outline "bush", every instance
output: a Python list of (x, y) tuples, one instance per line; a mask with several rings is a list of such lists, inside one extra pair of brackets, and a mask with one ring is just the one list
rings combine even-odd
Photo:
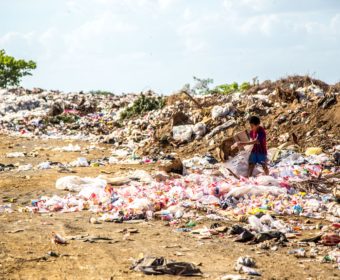
[(152, 97), (146, 96), (142, 93), (141, 96), (133, 102), (133, 104), (127, 107), (121, 112), (120, 117), (121, 120), (128, 119), (137, 116), (146, 112), (163, 108), (165, 104), (165, 101), (163, 97)]
[(216, 88), (212, 91), (220, 94), (225, 94), (223, 95), (231, 94), (238, 91), (244, 92), (250, 88), (250, 83), (246, 82), (244, 82), (240, 85), (239, 86), (237, 82), (234, 82), (230, 84), (224, 84), (214, 87)]
[(32, 75), (30, 71), (36, 68), (36, 64), (33, 60), (27, 61), (21, 59), (17, 60), (13, 57), (6, 54), (4, 50), (0, 50), (0, 88), (6, 88), (10, 86), (19, 86), (22, 77)]

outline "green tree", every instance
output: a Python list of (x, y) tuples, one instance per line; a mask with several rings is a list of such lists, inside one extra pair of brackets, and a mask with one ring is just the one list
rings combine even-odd
[(4, 50), (0, 50), (0, 88), (6, 88), (10, 86), (18, 86), (20, 83), (22, 77), (27, 76), (31, 76), (31, 70), (36, 69), (36, 64), (33, 60), (26, 61), (22, 59), (18, 59), (18, 60), (11, 56), (7, 55)]

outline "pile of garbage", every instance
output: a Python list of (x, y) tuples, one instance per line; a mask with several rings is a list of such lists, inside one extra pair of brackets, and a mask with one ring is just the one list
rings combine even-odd
[[(38, 197), (32, 200), (30, 205), (13, 209), (11, 204), (0, 205), (0, 212), (11, 213), (16, 210), (40, 213), (89, 211), (93, 213), (90, 223), (114, 222), (121, 223), (133, 220), (147, 220), (158, 219), (166, 222), (175, 231), (205, 239), (215, 236), (228, 236), (236, 241), (260, 245), (262, 249), (276, 250), (278, 246), (284, 246), (292, 236), (296, 237), (309, 226), (299, 221), (287, 221), (287, 217), (321, 220), (329, 224), (314, 229), (321, 230), (317, 236), (299, 241), (308, 244), (312, 242), (326, 246), (339, 246), (340, 240), (340, 180), (339, 173), (340, 152), (339, 85), (330, 86), (320, 81), (305, 77), (293, 76), (273, 82), (266, 82), (252, 86), (247, 90), (224, 95), (213, 93), (201, 96), (194, 96), (187, 90), (164, 98), (165, 102), (152, 91), (142, 95), (130, 94), (118, 96), (109, 94), (77, 93), (67, 94), (37, 89), (32, 91), (22, 89), (2, 90), (0, 94), (0, 127), (2, 132), (11, 135), (29, 137), (88, 140), (112, 144), (112, 157), (88, 161), (84, 156), (65, 164), (43, 162), (36, 166), (28, 165), (19, 167), (18, 172), (34, 168), (39, 169), (99, 166), (110, 164), (135, 163), (141, 164), (154, 163), (159, 167), (157, 171), (137, 170), (114, 177), (103, 175), (96, 177), (62, 176), (56, 182), (57, 194)], [(247, 119), (252, 115), (260, 116), (267, 131), (269, 147), (268, 153), (270, 176), (262, 176), (262, 169), (255, 168), (253, 178), (246, 178), (249, 150), (232, 150), (233, 143), (247, 137)], [(139, 259), (132, 268), (150, 274), (166, 274), (181, 275), (174, 267), (185, 268), (188, 274), (199, 275), (201, 271), (190, 264), (152, 257)], [(234, 270), (251, 275), (260, 275), (253, 261), (249, 257), (238, 260)], [(66, 152), (85, 152), (79, 145), (69, 145), (54, 150)], [(336, 248), (328, 254), (328, 260), (340, 264), (340, 254)], [(203, 220), (215, 221), (210, 227), (196, 228), (197, 222)], [(300, 248), (290, 253), (297, 257), (306, 257), (306, 252)], [(13, 152), (5, 155), (10, 158), (25, 157), (24, 152)], [(14, 165), (0, 165), (1, 170), (15, 169)], [(234, 225), (226, 227), (218, 223), (232, 221)], [(90, 146), (84, 150), (89, 151), (95, 147)]]
[(212, 91), (205, 95), (194, 95), (190, 90), (185, 89), (166, 97), (160, 97), (151, 91), (140, 94), (125, 94), (121, 95), (93, 93), (65, 93), (39, 89), (29, 90), (21, 88), (0, 91), (0, 132), (18, 136), (88, 140), (113, 144), (117, 147), (132, 151), (131, 154), (154, 156), (164, 153), (169, 154), (174, 152), (181, 155), (204, 154), (211, 153), (218, 159), (222, 156), (216, 153), (217, 148), (223, 151), (224, 160), (230, 155), (228, 139), (237, 133), (248, 128), (247, 121), (250, 115), (257, 115), (261, 117), (263, 125), (268, 132), (268, 144), (274, 146), (289, 142), (303, 148), (313, 146), (330, 149), (339, 144), (340, 127), (339, 110), (339, 98), (340, 88), (338, 84), (331, 86), (321, 81), (305, 76), (292, 76), (274, 82), (268, 81), (254, 85), (243, 91), (236, 91), (226, 95)]
[[(166, 220), (171, 220), (181, 218), (185, 215), (193, 215), (192, 209), (205, 209), (209, 212), (214, 213), (222, 210), (225, 216), (234, 216), (272, 212), (284, 215), (301, 215), (311, 218), (326, 218), (336, 222), (340, 217), (340, 208), (330, 214), (326, 211), (335, 199), (331, 192), (339, 185), (339, 167), (325, 154), (302, 155), (293, 151), (285, 150), (277, 163), (271, 162), (270, 176), (259, 176), (252, 178), (242, 176), (246, 170), (246, 159), (242, 153), (224, 163), (211, 162), (206, 158), (196, 157), (183, 161), (184, 169), (184, 175), (170, 174), (163, 171), (158, 171), (152, 174), (142, 170), (138, 170), (124, 176), (112, 178), (102, 175), (96, 178), (83, 178), (76, 176), (68, 176), (58, 179), (55, 188), (79, 193), (71, 193), (63, 197), (57, 196), (49, 197), (45, 196), (33, 201), (29, 211), (42, 213), (56, 211), (69, 212), (89, 210), (100, 214), (99, 220), (106, 221), (121, 221), (133, 219), (149, 219), (158, 216)], [(311, 187), (314, 180), (319, 180), (314, 189)]]
[[(161, 171), (147, 172), (143, 170), (137, 170), (118, 177), (109, 177), (109, 175), (101, 175), (95, 178), (74, 176), (60, 177), (56, 182), (56, 189), (66, 191), (64, 195), (42, 196), (32, 201), (31, 205), (17, 210), (38, 213), (90, 211), (94, 213), (89, 222), (95, 224), (106, 222), (122, 223), (137, 220), (162, 220), (169, 224), (174, 231), (190, 235), (200, 239), (211, 239), (225, 236), (239, 242), (258, 245), (261, 250), (277, 250), (289, 243), (292, 238), (298, 238), (303, 230), (319, 230), (315, 237), (296, 240), (290, 253), (296, 257), (314, 257), (324, 253), (324, 251), (317, 253), (314, 244), (309, 254), (305, 248), (296, 247), (313, 243), (326, 247), (340, 245), (339, 167), (332, 158), (323, 153), (316, 153), (316, 149), (308, 149), (304, 155), (287, 148), (282, 150), (278, 158), (270, 163), (270, 176), (263, 176), (258, 169), (259, 176), (251, 178), (242, 177), (246, 160), (242, 153), (223, 163), (218, 163), (210, 158), (196, 156), (183, 162), (183, 175)], [(162, 265), (143, 264), (140, 268), (136, 263), (137, 270), (152, 274), (179, 274)], [(252, 265), (247, 265), (238, 260), (237, 271), (251, 275), (261, 275)], [(321, 261), (334, 262), (340, 265), (340, 251), (331, 249)], [(297, 220), (297, 218), (314, 219), (322, 222), (316, 226)], [(201, 220), (214, 221), (210, 227), (197, 228)], [(232, 226), (224, 226), (219, 223), (232, 222)], [(319, 184), (313, 184), (314, 180), (319, 180)], [(234, 166), (233, 171), (228, 167)]]

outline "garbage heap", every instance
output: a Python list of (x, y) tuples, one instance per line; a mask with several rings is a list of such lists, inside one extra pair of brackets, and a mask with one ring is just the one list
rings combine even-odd
[(152, 112), (148, 115), (148, 119), (156, 123), (154, 138), (139, 149), (140, 153), (149, 154), (154, 154), (175, 152), (181, 155), (188, 155), (196, 153), (203, 154), (213, 154), (216, 158), (221, 157), (216, 152), (216, 148), (220, 148), (227, 154), (226, 159), (231, 151), (227, 149), (232, 141), (231, 137), (241, 131), (249, 129), (248, 118), (252, 115), (260, 116), (263, 125), (267, 131), (268, 143), (272, 148), (286, 143), (295, 144), (303, 148), (311, 146), (318, 146), (328, 150), (339, 144), (340, 120), (340, 109), (339, 100), (340, 84), (330, 86), (321, 81), (312, 79), (308, 77), (294, 76), (274, 82), (266, 81), (259, 85), (253, 86), (248, 90), (243, 92), (237, 92), (227, 95), (214, 94), (206, 96), (193, 96), (194, 100), (189, 98), (184, 92), (168, 97), (167, 107), (159, 112)]
[[(132, 154), (145, 155), (156, 157), (162, 154), (176, 153), (182, 157), (194, 154), (211, 154), (220, 159), (225, 160), (229, 157), (230, 137), (248, 128), (247, 119), (252, 115), (259, 115), (267, 131), (269, 146), (278, 146), (287, 142), (301, 147), (318, 146), (327, 150), (339, 144), (340, 114), (339, 102), (340, 84), (330, 85), (318, 80), (305, 76), (291, 76), (274, 82), (268, 81), (252, 86), (247, 90), (234, 92), (226, 95), (212, 91), (206, 95), (193, 95), (186, 89), (163, 98), (151, 91), (140, 94), (127, 94), (117, 95), (106, 93), (64, 93), (56, 91), (45, 91), (41, 89), (26, 90), (22, 88), (0, 91), (0, 129), (4, 133), (29, 137), (66, 138), (110, 143), (119, 148), (129, 150)], [(153, 106), (151, 101), (161, 99), (157, 106)], [(215, 151), (224, 151), (222, 156)]]
[[(151, 172), (136, 170), (118, 176), (108, 175), (100, 175), (96, 178), (73, 176), (64, 176), (55, 181), (58, 194), (42, 196), (32, 200), (31, 206), (21, 207), (15, 210), (37, 213), (89, 211), (93, 213), (90, 222), (95, 224), (105, 222), (130, 223), (153, 219), (166, 221), (174, 231), (204, 239), (218, 238), (222, 236), (234, 238), (234, 242), (246, 242), (263, 246), (281, 248), (291, 242), (289, 246), (314, 246), (334, 246), (324, 250), (332, 255), (332, 261), (338, 262), (340, 268), (340, 253), (336, 247), (340, 241), (340, 211), (339, 166), (327, 155), (316, 149), (308, 149), (304, 155), (288, 147), (280, 150), (275, 161), (270, 161), (270, 176), (262, 176), (259, 170), (255, 170), (256, 177), (248, 178), (243, 176), (247, 166), (247, 161), (241, 153), (224, 163), (218, 163), (211, 158), (197, 156), (183, 161), (183, 174), (171, 173), (155, 170)], [(304, 230), (316, 231), (316, 236), (301, 239), (301, 235)], [(306, 254), (305, 248), (304, 251), (292, 251), (292, 254)], [(10, 206), (6, 205), (3, 211), (9, 211)], [(206, 227), (206, 222), (213, 222), (210, 227)], [(335, 148), (340, 150), (340, 146)]]

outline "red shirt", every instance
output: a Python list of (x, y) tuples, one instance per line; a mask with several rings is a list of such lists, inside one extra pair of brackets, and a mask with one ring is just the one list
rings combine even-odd
[(250, 136), (251, 140), (258, 140), (259, 143), (255, 143), (252, 150), (252, 153), (262, 154), (267, 155), (266, 138), (266, 133), (263, 127), (259, 126), (256, 131), (251, 130), (250, 132)]

